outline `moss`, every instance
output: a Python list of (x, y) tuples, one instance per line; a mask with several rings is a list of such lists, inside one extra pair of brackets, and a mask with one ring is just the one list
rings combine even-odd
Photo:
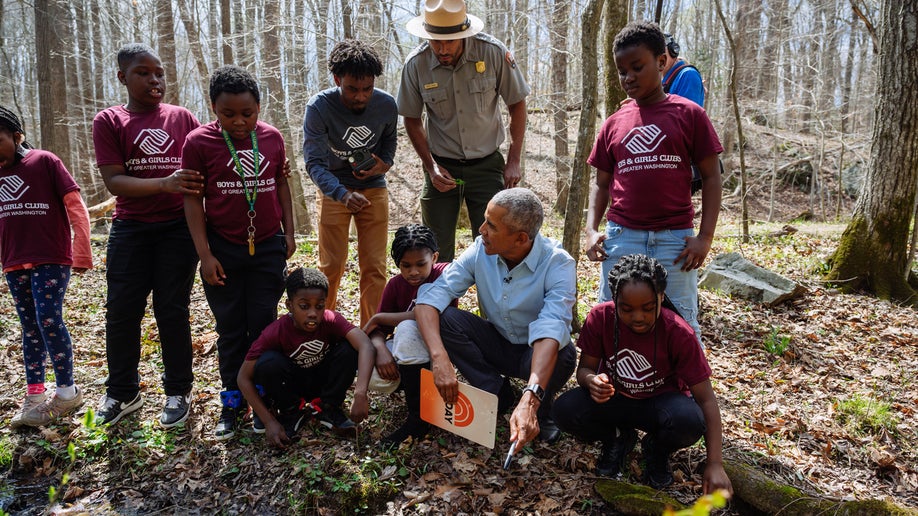
[(686, 507), (674, 499), (660, 492), (646, 486), (635, 485), (613, 480), (600, 480), (595, 484), (595, 489), (614, 512), (621, 514), (639, 516), (655, 516), (660, 514), (668, 507), (678, 510), (682, 510)]

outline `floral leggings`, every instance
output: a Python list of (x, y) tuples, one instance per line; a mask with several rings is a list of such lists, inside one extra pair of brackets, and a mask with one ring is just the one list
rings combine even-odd
[(73, 384), (73, 354), (70, 336), (62, 317), (63, 300), (70, 280), (71, 267), (67, 265), (43, 264), (31, 269), (17, 270), (7, 273), (6, 277), (22, 327), (22, 343), (27, 383), (31, 385), (45, 383), (45, 359), (49, 354), (54, 369), (57, 386), (68, 386)]

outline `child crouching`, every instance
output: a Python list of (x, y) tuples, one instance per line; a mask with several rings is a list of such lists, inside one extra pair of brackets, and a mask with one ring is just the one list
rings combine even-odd
[[(287, 306), (289, 313), (269, 325), (254, 342), (248, 352), (238, 374), (237, 381), (240, 390), (256, 415), (256, 432), (262, 421), (269, 444), (282, 448), (291, 443), (306, 418), (314, 414), (320, 423), (340, 436), (356, 435), (356, 425), (367, 417), (369, 408), (367, 391), (375, 359), (374, 349), (367, 335), (335, 311), (324, 309), (328, 290), (328, 281), (320, 271), (310, 268), (296, 268), (286, 278)], [(356, 368), (357, 382), (349, 419), (340, 408), (353, 381)], [(258, 386), (264, 390), (264, 398), (259, 393)], [(308, 410), (306, 400), (313, 400)]]

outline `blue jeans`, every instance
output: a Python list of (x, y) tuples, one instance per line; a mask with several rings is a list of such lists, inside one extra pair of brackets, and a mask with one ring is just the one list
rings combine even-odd
[(607, 220), (605, 234), (604, 249), (608, 257), (601, 265), (602, 270), (598, 303), (611, 301), (611, 293), (608, 281), (608, 275), (612, 268), (623, 256), (631, 254), (643, 254), (656, 259), (667, 270), (667, 281), (666, 294), (695, 332), (697, 340), (701, 343), (701, 331), (697, 320), (698, 310), (697, 269), (687, 272), (681, 270), (682, 260), (677, 264), (672, 263), (685, 247), (685, 237), (694, 236), (694, 229), (677, 229), (657, 231), (637, 230), (624, 227)]
[(615, 429), (639, 429), (653, 436), (661, 451), (668, 453), (690, 446), (703, 436), (706, 429), (703, 413), (694, 399), (679, 392), (671, 392), (643, 399), (635, 399), (616, 394), (604, 403), (597, 403), (591, 398), (588, 390), (581, 386), (561, 394), (555, 402), (553, 410), (553, 418), (561, 430), (587, 442), (599, 441), (611, 444), (616, 436)]
[(131, 401), (139, 391), (138, 367), (141, 354), (141, 326), (150, 293), (161, 347), (164, 372), (161, 377), (166, 396), (185, 394), (191, 390), (193, 379), (189, 302), (198, 258), (184, 218), (169, 221), (150, 223), (117, 219), (113, 221), (108, 241), (106, 267), (107, 292), (106, 307), (106, 352), (109, 374), (106, 384), (108, 396), (121, 401)]
[(45, 383), (45, 361), (49, 356), (55, 372), (55, 379), (58, 386), (73, 386), (73, 356), (71, 339), (62, 317), (64, 298), (70, 279), (71, 267), (67, 265), (43, 264), (30, 269), (10, 271), (6, 276), (22, 328), (22, 347), (27, 383), (31, 385)]

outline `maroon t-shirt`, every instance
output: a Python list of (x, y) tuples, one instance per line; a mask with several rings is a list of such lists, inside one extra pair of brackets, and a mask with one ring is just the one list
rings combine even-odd
[[(377, 313), (397, 313), (411, 311), (415, 308), (415, 301), (420, 284), (416, 286), (412, 286), (400, 273), (388, 281), (381, 298)], [(422, 284), (431, 283), (437, 279), (449, 264), (448, 262), (440, 262), (433, 265), (431, 272)], [(380, 327), (381, 330), (387, 333), (391, 333), (395, 328), (389, 327)], [(458, 307), (458, 300), (454, 300), (450, 305)]]
[(606, 218), (626, 228), (655, 231), (670, 229), (689, 229), (693, 227), (694, 209), (691, 198), (691, 164), (723, 151), (716, 133), (703, 108), (693, 102), (676, 95), (669, 95), (665, 100), (648, 106), (640, 106), (633, 102), (628, 103), (607, 119), (602, 126), (588, 161), (591, 166), (614, 175), (609, 185), (610, 205)]
[[(708, 379), (712, 372), (692, 329), (679, 315), (664, 307), (653, 331), (643, 334), (636, 334), (616, 317), (614, 301), (596, 305), (591, 310), (583, 326), (577, 345), (585, 355), (601, 359), (597, 373), (606, 373), (614, 383), (615, 389), (632, 398), (644, 399), (669, 392), (688, 392), (688, 387)], [(617, 351), (614, 340), (614, 320), (618, 325), (619, 342)], [(617, 369), (618, 375), (611, 372)]]
[[(187, 135), (201, 124), (186, 108), (167, 104), (161, 104), (151, 112), (130, 112), (123, 105), (107, 108), (96, 115), (93, 122), (93, 137), (97, 166), (120, 165), (125, 167), (127, 175), (140, 178), (157, 178), (169, 176), (181, 166), (181, 153)], [(113, 218), (152, 223), (176, 219), (184, 217), (182, 194), (159, 193), (155, 195), (140, 197), (117, 196)]]
[(336, 311), (330, 310), (325, 310), (323, 317), (314, 333), (303, 331), (295, 327), (292, 316), (288, 313), (266, 327), (258, 338), (254, 341), (246, 355), (245, 360), (257, 360), (264, 352), (274, 350), (279, 351), (293, 360), (299, 367), (310, 368), (321, 362), (332, 346), (350, 344), (342, 344), (341, 340), (355, 327)]
[[(182, 167), (198, 171), (205, 176), (204, 206), (208, 226), (225, 239), (233, 243), (244, 245), (248, 243), (249, 206), (235, 162), (224, 139), (218, 122), (214, 121), (198, 128), (188, 135), (182, 155)], [(255, 198), (255, 243), (259, 242), (279, 233), (281, 229), (282, 211), (277, 193), (277, 178), (283, 176), (283, 166), (286, 158), (283, 137), (277, 129), (259, 120), (256, 126), (256, 139), (259, 153), (258, 174), (254, 170), (253, 147), (251, 138), (231, 141), (245, 172), (246, 181), (245, 186), (251, 194), (257, 182), (257, 194)]]
[(0, 262), (4, 268), (24, 264), (51, 264), (72, 265), (72, 241), (70, 223), (63, 199), (66, 193), (80, 189), (58, 156), (44, 150), (32, 149), (17, 164), (0, 169)]

